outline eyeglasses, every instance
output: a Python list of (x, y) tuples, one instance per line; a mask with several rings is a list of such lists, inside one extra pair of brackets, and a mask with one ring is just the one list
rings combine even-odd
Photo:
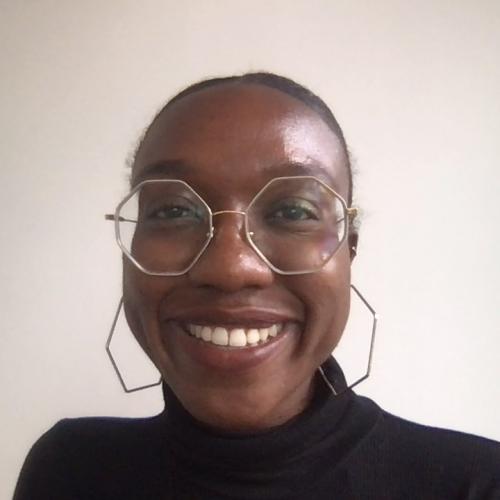
[(246, 240), (259, 257), (276, 273), (287, 275), (304, 274), (319, 271), (336, 253), (346, 238), (350, 223), (358, 213), (355, 207), (348, 208), (343, 198), (324, 182), (313, 176), (274, 177), (255, 196), (244, 211), (230, 210), (213, 211), (198, 193), (185, 181), (166, 179), (146, 180), (138, 184), (118, 205), (114, 214), (105, 216), (107, 220), (114, 220), (116, 240), (123, 253), (135, 266), (146, 274), (158, 276), (178, 276), (186, 273), (196, 264), (216, 233), (213, 223), (215, 217), (226, 214), (243, 216)]

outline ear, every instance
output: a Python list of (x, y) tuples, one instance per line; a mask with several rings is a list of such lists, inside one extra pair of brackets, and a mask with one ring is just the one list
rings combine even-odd
[(350, 257), (351, 262), (352, 262), (357, 254), (357, 249), (359, 237), (358, 231), (353, 230), (349, 233), (348, 237), (348, 241)]

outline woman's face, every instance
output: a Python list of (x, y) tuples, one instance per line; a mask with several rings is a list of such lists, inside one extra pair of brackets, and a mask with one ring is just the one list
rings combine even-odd
[[(349, 306), (350, 262), (348, 243), (344, 244), (319, 272), (304, 275), (286, 276), (274, 273), (246, 242), (243, 215), (225, 214), (214, 218), (215, 235), (200, 259), (185, 276), (157, 277), (144, 274), (124, 258), (124, 301), (127, 318), (134, 334), (185, 408), (198, 420), (214, 427), (233, 430), (256, 430), (280, 424), (301, 412), (311, 397), (314, 374), (339, 341), (347, 319)], [(132, 181), (134, 185), (144, 179), (171, 178), (184, 180), (197, 191), (214, 211), (225, 210), (244, 211), (257, 192), (271, 179), (282, 176), (313, 175), (325, 181), (347, 200), (348, 180), (345, 153), (337, 137), (315, 112), (294, 98), (265, 86), (228, 84), (197, 92), (179, 100), (161, 114), (147, 133), (133, 166)], [(222, 347), (191, 336), (185, 330), (191, 324), (236, 329), (264, 328), (276, 324), (282, 331), (268, 343), (244, 348)]]

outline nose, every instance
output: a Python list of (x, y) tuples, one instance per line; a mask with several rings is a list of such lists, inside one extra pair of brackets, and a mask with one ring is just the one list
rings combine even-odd
[(245, 216), (244, 212), (226, 210), (213, 213), (214, 234), (209, 244), (200, 258), (189, 272), (188, 275), (191, 281), (198, 286), (209, 286), (225, 292), (235, 292), (248, 287), (255, 287), (259, 288), (267, 286), (274, 280), (273, 272), (249, 244), (247, 240), (244, 221)]

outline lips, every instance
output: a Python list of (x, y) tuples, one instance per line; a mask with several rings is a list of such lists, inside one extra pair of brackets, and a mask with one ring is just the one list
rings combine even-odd
[[(168, 321), (164, 324), (163, 335), (163, 341), (167, 350), (177, 359), (181, 359), (184, 367), (188, 366), (192, 363), (208, 370), (212, 373), (221, 372), (240, 372), (255, 368), (264, 363), (270, 362), (277, 356), (291, 349), (300, 336), (301, 330), (297, 322), (285, 322), (279, 334), (273, 337), (269, 335), (266, 341), (239, 347), (213, 344), (212, 337), (210, 342), (191, 334), (186, 328), (187, 322)], [(218, 328), (223, 329), (229, 334), (236, 330), (247, 330), (241, 326), (231, 328), (213, 325), (209, 327), (211, 335), (216, 332)]]
[(302, 321), (289, 308), (280, 310), (263, 307), (259, 308), (232, 304), (228, 308), (218, 306), (212, 307), (207, 303), (194, 306), (179, 308), (175, 315), (164, 310), (165, 315), (161, 320), (164, 327), (164, 341), (168, 350), (177, 350), (193, 362), (214, 371), (240, 371), (252, 368), (275, 357), (280, 352), (292, 348), (291, 344), (298, 340)]

